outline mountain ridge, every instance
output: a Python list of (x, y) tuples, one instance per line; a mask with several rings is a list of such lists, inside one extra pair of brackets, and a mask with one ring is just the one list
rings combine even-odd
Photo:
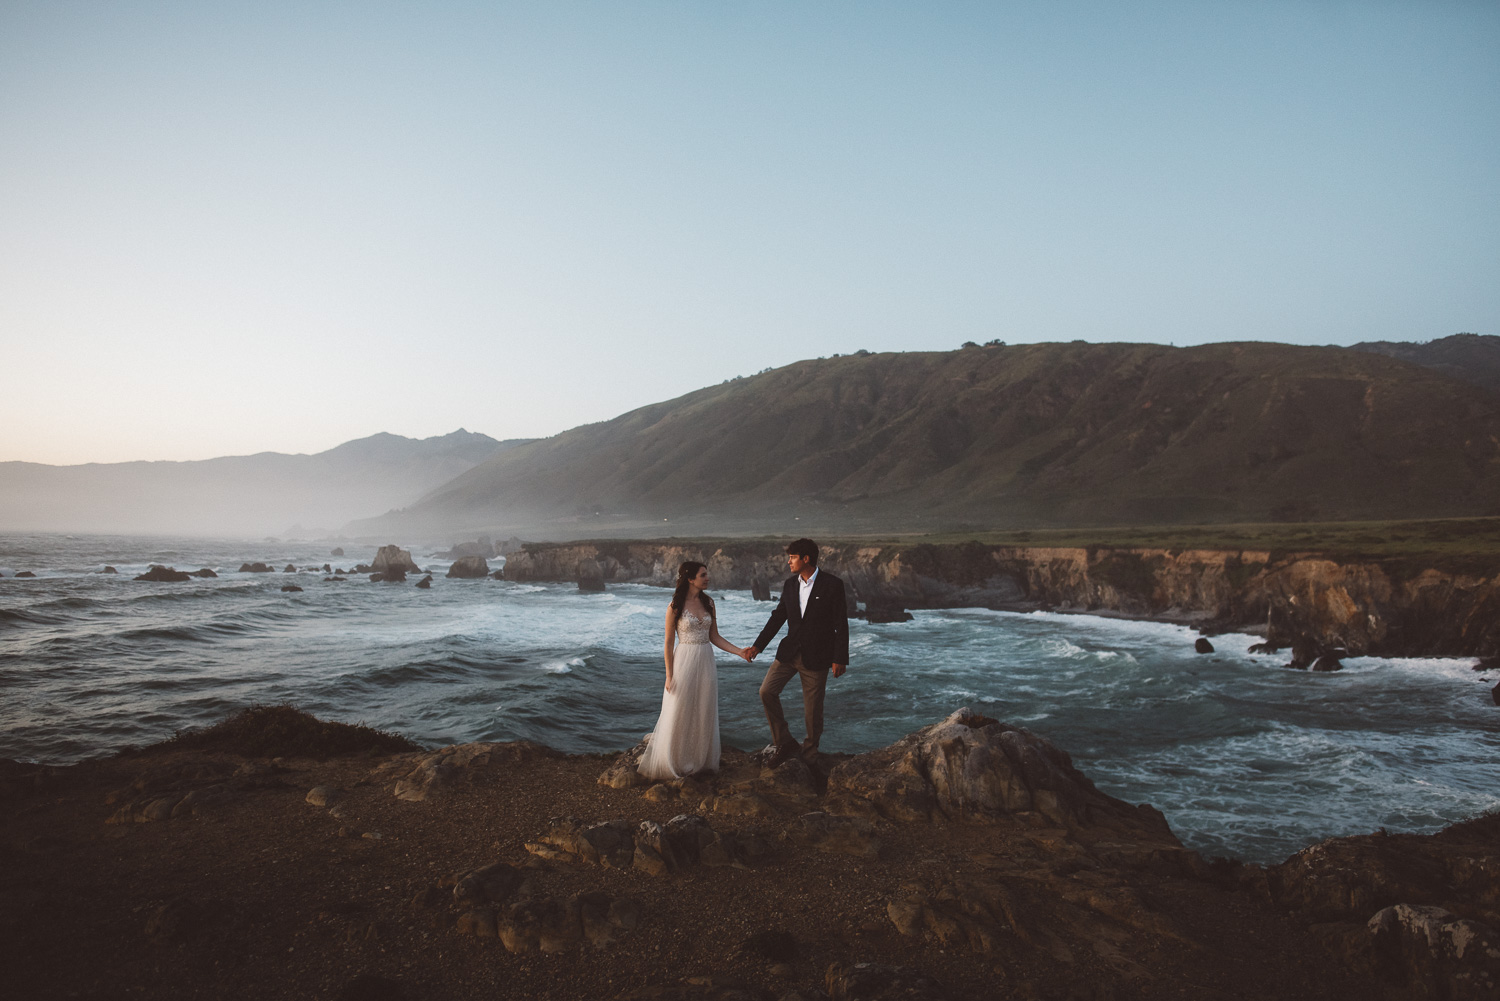
[(415, 439), (382, 432), (311, 454), (268, 452), (185, 461), (151, 460), (58, 466), (23, 462), (0, 462), (0, 529), (32, 530), (223, 534), (285, 534), (289, 526), (305, 526), (311, 534), (334, 529), (360, 513), (410, 501), (480, 462), (529, 439), (500, 440), (460, 428), (446, 435)]
[(702, 532), (951, 530), (1059, 525), (1431, 517), (1491, 514), (1500, 511), (1500, 395), (1428, 368), (1376, 352), (1255, 342), (1175, 346), (1077, 343), (973, 347), (948, 352), (868, 353), (805, 361), (702, 389), (510, 450), (437, 487), (408, 509), (350, 524), (353, 533), (453, 533), (483, 529), (558, 539), (651, 531), (655, 536)]

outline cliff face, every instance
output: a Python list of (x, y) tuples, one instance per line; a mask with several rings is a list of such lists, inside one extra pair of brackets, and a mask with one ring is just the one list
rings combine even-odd
[[(852, 597), (861, 604), (913, 608), (959, 607), (1102, 612), (1191, 623), (1209, 631), (1260, 631), (1276, 647), (1307, 643), (1317, 648), (1343, 648), (1351, 655), (1426, 655), (1493, 656), (1500, 654), (1500, 574), (1466, 574), (1394, 561), (1338, 561), (1319, 555), (1247, 551), (1090, 548), (998, 547), (972, 543), (949, 545), (871, 546), (837, 545), (824, 548), (822, 564), (849, 583)], [(505, 579), (560, 581), (578, 580), (580, 562), (595, 561), (606, 581), (670, 585), (682, 560), (706, 562), (714, 588), (749, 589), (757, 579), (774, 585), (786, 576), (784, 552), (777, 542), (728, 542), (720, 544), (629, 542), (530, 544), (507, 559)]]

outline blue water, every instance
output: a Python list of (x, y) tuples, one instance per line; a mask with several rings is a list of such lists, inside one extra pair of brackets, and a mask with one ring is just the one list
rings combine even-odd
[[(667, 591), (642, 585), (613, 585), (605, 594), (581, 594), (572, 586), (444, 579), (447, 561), (413, 553), (436, 576), (431, 590), (368, 581), (324, 582), (322, 573), (239, 574), (241, 562), (347, 567), (373, 559), (373, 548), (349, 546), (346, 558), (331, 557), (326, 544), (215, 540), (0, 535), (0, 756), (60, 763), (157, 740), (251, 704), (289, 702), (320, 716), (396, 730), (424, 743), (527, 738), (571, 752), (625, 749), (652, 728), (660, 702), (662, 628)], [(1284, 670), (1283, 657), (1248, 654), (1251, 636), (1217, 636), (1215, 655), (1193, 653), (1194, 633), (1181, 627), (1091, 617), (968, 610), (918, 611), (912, 623), (851, 626), (851, 670), (829, 686), (825, 751), (860, 751), (884, 745), (965, 705), (1051, 737), (1106, 793), (1161, 808), (1185, 844), (1207, 853), (1271, 862), (1324, 837), (1375, 830), (1427, 832), (1500, 805), (1500, 715), (1471, 659), (1361, 659), (1331, 676)], [(727, 744), (760, 748), (768, 738), (756, 691), (769, 658), (750, 666), (720, 653), (721, 727)], [(742, 646), (753, 639), (771, 609), (743, 592), (716, 592), (725, 637)], [(218, 570), (220, 578), (175, 584), (134, 582), (150, 562)], [(795, 729), (801, 707), (787, 699)]]

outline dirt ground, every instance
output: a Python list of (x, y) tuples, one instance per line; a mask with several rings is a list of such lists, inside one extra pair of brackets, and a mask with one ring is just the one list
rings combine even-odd
[[(1020, 824), (878, 823), (879, 855), (863, 857), (794, 846), (780, 834), (806, 803), (750, 817), (703, 813), (716, 830), (757, 831), (771, 850), (748, 866), (691, 865), (666, 875), (538, 856), (524, 847), (548, 832), (551, 817), (664, 822), (703, 805), (672, 790), (612, 789), (597, 783), (608, 757), (544, 755), (489, 769), (416, 803), (396, 799), (391, 758), (255, 759), (204, 751), (106, 759), (25, 775), (0, 802), (0, 958), (6, 997), (21, 999), (208, 998), (448, 999), (491, 998), (818, 998), (949, 997), (1089, 999), (1236, 998), (1370, 999), (1392, 996), (1376, 983), (1340, 968), (1297, 918), (1280, 913), (1243, 877), (1112, 867), (1111, 843)], [(611, 946), (511, 954), (498, 938), (461, 934), (450, 888), (456, 876), (499, 861), (522, 868), (538, 893), (558, 897), (595, 890), (639, 903), (640, 923)], [(902, 935), (887, 912), (892, 897), (918, 886), (1001, 886), (1021, 911), (985, 952), (960, 942)], [(145, 821), (128, 818), (155, 789), (196, 789), (208, 783), (231, 791), (197, 811)], [(760, 766), (731, 751), (716, 783), (752, 777)], [(905, 968), (856, 982), (828, 972), (858, 963)], [(314, 786), (340, 790), (333, 810), (305, 802)], [(932, 982), (912, 989), (906, 980), (918, 971)], [(1053, 905), (1064, 896), (1089, 907)]]

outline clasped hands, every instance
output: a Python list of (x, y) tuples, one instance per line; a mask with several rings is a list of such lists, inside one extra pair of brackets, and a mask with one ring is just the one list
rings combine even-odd
[[(759, 653), (760, 650), (752, 646), (741, 649), (740, 655), (747, 663), (752, 662)], [(846, 669), (846, 665), (836, 663), (831, 665), (830, 674), (835, 678), (841, 677)]]

